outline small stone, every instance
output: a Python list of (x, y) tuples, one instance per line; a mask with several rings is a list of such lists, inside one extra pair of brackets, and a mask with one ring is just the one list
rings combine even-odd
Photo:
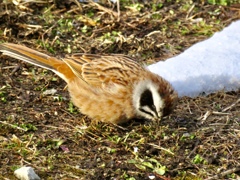
[(189, 137), (192, 136), (188, 133), (185, 133), (181, 136), (184, 137)]
[(54, 95), (57, 91), (57, 90), (53, 88), (54, 89), (49, 89), (44, 91), (43, 94), (44, 95)]
[(155, 180), (155, 176), (153, 175), (149, 175), (149, 179), (153, 180), (154, 178)]
[(134, 147), (134, 153), (137, 153), (138, 151), (138, 147)]
[(18, 179), (23, 180), (40, 180), (40, 177), (34, 172), (33, 168), (29, 167), (22, 167), (14, 171), (14, 174)]

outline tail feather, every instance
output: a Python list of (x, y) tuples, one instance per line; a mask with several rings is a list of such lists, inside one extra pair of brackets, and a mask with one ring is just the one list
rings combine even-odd
[(68, 82), (68, 78), (70, 78), (72, 74), (73, 74), (71, 69), (62, 61), (56, 58), (49, 56), (45, 54), (20, 45), (8, 43), (2, 43), (4, 44), (0, 44), (0, 52), (1, 52), (5, 55), (18, 59), (49, 70), (53, 71), (55, 73), (67, 82)]

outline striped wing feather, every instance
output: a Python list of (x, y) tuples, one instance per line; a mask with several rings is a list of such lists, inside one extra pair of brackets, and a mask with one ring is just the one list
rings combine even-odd
[(125, 86), (132, 81), (138, 78), (140, 72), (145, 69), (131, 59), (123, 55), (118, 55), (106, 56), (86, 54), (74, 54), (63, 59), (63, 61), (72, 69), (76, 76), (80, 78), (88, 84), (92, 86), (99, 87), (105, 87), (110, 86), (114, 84)]

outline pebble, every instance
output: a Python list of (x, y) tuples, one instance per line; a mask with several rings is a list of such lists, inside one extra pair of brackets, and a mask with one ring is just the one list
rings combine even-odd
[(14, 174), (18, 179), (23, 180), (40, 180), (40, 177), (34, 172), (33, 168), (29, 167), (22, 167), (14, 171)]

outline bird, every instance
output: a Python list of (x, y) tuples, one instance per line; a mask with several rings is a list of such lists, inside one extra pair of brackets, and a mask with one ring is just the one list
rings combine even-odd
[(127, 122), (132, 119), (140, 119), (154, 121), (158, 121), (170, 114), (176, 105), (178, 97), (177, 93), (169, 82), (160, 76), (151, 72), (145, 67), (136, 62), (137, 61), (125, 55), (116, 54), (104, 55), (96, 54), (78, 53), (66, 55), (60, 59), (37, 51), (22, 45), (10, 43), (2, 43), (0, 46), (0, 51), (4, 55), (6, 55), (52, 71), (55, 73), (67, 83), (68, 90), (72, 101), (75, 106), (78, 107), (81, 113), (86, 115), (93, 120), (116, 124), (121, 124)]

